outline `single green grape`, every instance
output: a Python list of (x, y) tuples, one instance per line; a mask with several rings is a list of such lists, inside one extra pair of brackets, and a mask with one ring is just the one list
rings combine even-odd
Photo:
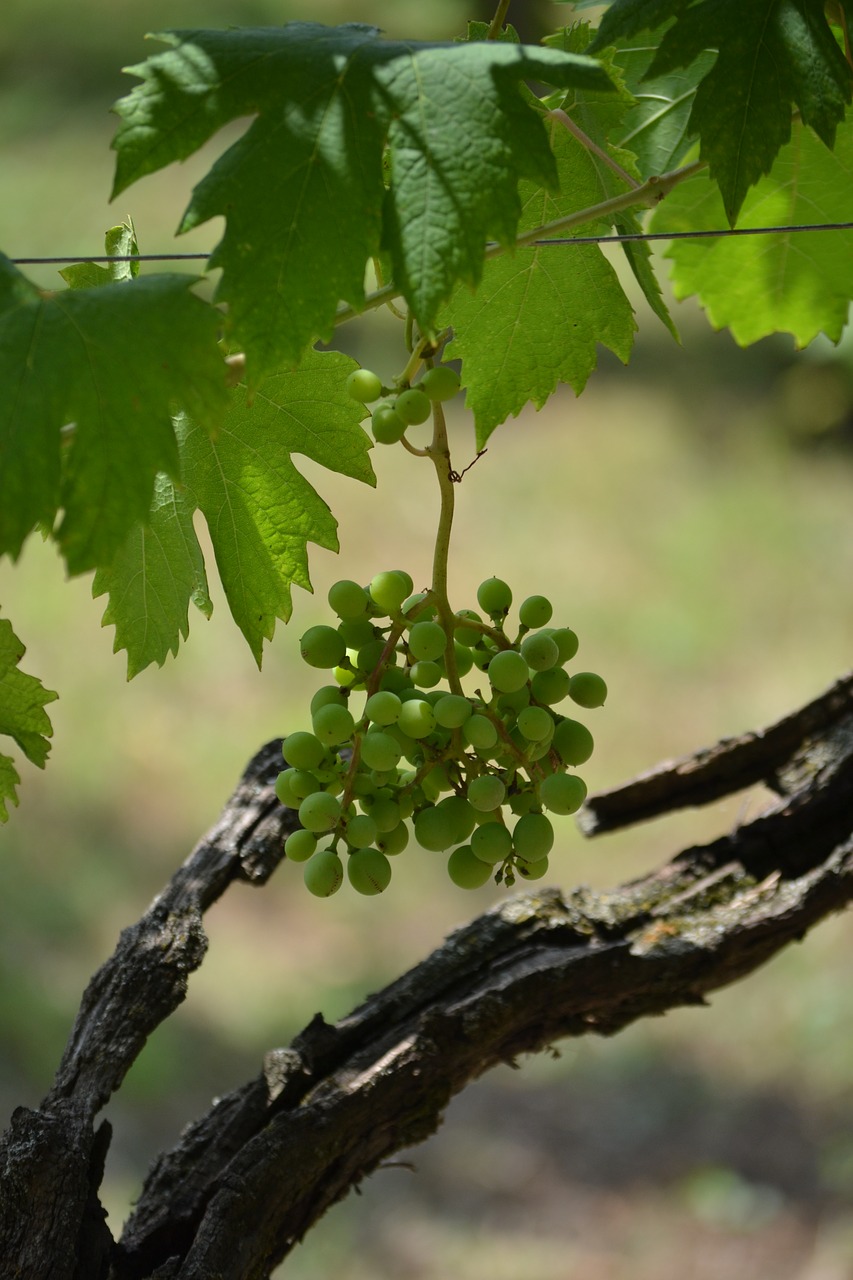
[(554, 705), (562, 701), (568, 696), (569, 684), (569, 675), (562, 667), (557, 666), (544, 671), (537, 671), (531, 679), (530, 686), (533, 697), (539, 702), (549, 705)]
[(397, 801), (389, 797), (375, 800), (370, 805), (368, 811), (376, 826), (378, 834), (386, 834), (394, 830), (403, 817), (400, 805)]
[(328, 603), (337, 616), (343, 620), (360, 618), (366, 613), (369, 603), (369, 597), (362, 586), (351, 580), (342, 579), (334, 583), (329, 589), (327, 595)]
[(473, 853), (471, 846), (466, 844), (459, 847), (452, 852), (449, 858), (447, 868), (450, 879), (457, 887), (465, 889), (475, 889), (481, 887), (493, 876), (493, 866), (479, 858)]
[(282, 805), (288, 808), (297, 809), (303, 797), (297, 796), (292, 787), (292, 780), (297, 771), (291, 767), (278, 774), (274, 786), (274, 790), (277, 798)]
[(343, 880), (343, 867), (340, 859), (331, 849), (325, 849), (316, 853), (306, 862), (304, 872), (304, 882), (309, 891), (315, 896), (328, 897), (337, 892)]
[(530, 705), (531, 697), (530, 687), (526, 684), (521, 688), (511, 693), (501, 694), (498, 699), (497, 706), (500, 713), (505, 716), (508, 721), (512, 720), (513, 714), (506, 715), (513, 712), (515, 716), (526, 707)]
[(575, 720), (567, 718), (559, 721), (556, 728), (552, 744), (563, 762), (568, 765), (575, 766), (583, 764), (591, 757), (594, 747), (593, 736), (585, 725)]
[(290, 786), (292, 792), (298, 799), (299, 803), (309, 795), (326, 789), (314, 772), (305, 770), (293, 770)]
[(291, 833), (284, 842), (285, 855), (292, 861), (297, 862), (305, 862), (313, 855), (317, 847), (317, 838), (311, 831), (301, 829)]
[(371, 640), (359, 648), (357, 656), (358, 670), (365, 672), (372, 672), (382, 659), (386, 646), (384, 639), (380, 637)]
[(516, 856), (527, 862), (532, 863), (547, 857), (553, 846), (554, 840), (554, 831), (553, 826), (547, 817), (541, 813), (531, 812), (519, 817), (512, 834), (513, 848)]
[(521, 689), (528, 681), (528, 669), (527, 664), (521, 654), (514, 650), (507, 649), (497, 652), (488, 664), (487, 673), (490, 682), (497, 691), (503, 693), (511, 693)]
[(321, 707), (328, 705), (347, 706), (347, 698), (343, 691), (336, 685), (324, 685), (319, 688), (312, 697), (310, 704), (310, 711), (313, 716)]
[(590, 672), (580, 672), (571, 677), (569, 688), (569, 695), (571, 699), (584, 708), (591, 709), (603, 706), (607, 696), (607, 687), (605, 681), (597, 674)]
[(381, 726), (389, 726), (398, 720), (402, 704), (400, 698), (394, 693), (387, 690), (381, 690), (369, 697), (365, 703), (364, 713), (367, 718), (374, 723)]
[(324, 746), (314, 734), (303, 731), (298, 731), (287, 736), (282, 742), (282, 754), (285, 762), (297, 769), (312, 770), (318, 768), (326, 753)]
[(556, 666), (559, 661), (559, 649), (552, 636), (542, 631), (537, 631), (525, 636), (519, 647), (522, 656), (530, 669), (537, 672), (545, 671)]
[(473, 656), (470, 648), (466, 648), (460, 644), (454, 638), (454, 653), (456, 662), (457, 674), (461, 678), (468, 674), (473, 666)]
[(349, 740), (353, 734), (355, 723), (352, 713), (345, 707), (331, 703), (319, 708), (312, 717), (312, 725), (315, 735), (324, 743), (328, 745), (338, 745)]
[(380, 405), (374, 411), (371, 417), (371, 431), (377, 443), (389, 445), (397, 443), (402, 439), (405, 434), (407, 423), (392, 405)]
[(344, 641), (348, 650), (357, 650), (366, 644), (382, 636), (367, 616), (357, 618), (342, 620), (337, 629), (338, 633)]
[(517, 857), (515, 863), (515, 867), (520, 877), (526, 881), (538, 880), (547, 874), (549, 867), (549, 862), (547, 856), (535, 861), (526, 861)]
[(479, 826), (473, 832), (470, 843), (473, 854), (484, 862), (492, 865), (504, 861), (510, 854), (512, 850), (512, 838), (509, 831), (501, 822), (490, 822)]
[(459, 375), (449, 365), (438, 365), (425, 372), (418, 385), (431, 401), (443, 402), (451, 399), (459, 392), (461, 384)]
[(432, 709), (426, 700), (419, 698), (415, 698), (403, 703), (398, 721), (398, 725), (401, 731), (409, 737), (416, 740), (424, 739), (435, 728), (435, 717)]
[(393, 570), (382, 572), (374, 576), (369, 585), (369, 594), (376, 605), (387, 615), (397, 612), (405, 599), (411, 594), (412, 586), (412, 579), (401, 571)]
[(465, 797), (454, 794), (441, 800), (436, 808), (446, 819), (450, 823), (453, 837), (450, 843), (457, 844), (466, 841), (473, 831), (476, 824), (476, 810)]
[(524, 600), (519, 609), (519, 618), (522, 626), (532, 629), (543, 627), (549, 622), (553, 612), (553, 607), (551, 603), (545, 596), (535, 595)]
[(368, 369), (359, 368), (352, 371), (348, 376), (346, 382), (347, 391), (354, 400), (364, 404), (371, 403), (379, 398), (382, 393), (382, 383), (378, 376)]
[(303, 660), (310, 666), (318, 668), (335, 668), (346, 654), (346, 644), (337, 629), (324, 625), (318, 625), (309, 628), (300, 639), (300, 649)]
[(347, 861), (347, 876), (353, 888), (362, 895), (371, 896), (381, 893), (387, 888), (392, 876), (392, 869), (387, 857), (379, 849), (363, 848), (350, 855)]
[(300, 805), (298, 812), (299, 819), (303, 827), (310, 831), (317, 832), (330, 831), (335, 827), (341, 816), (341, 805), (337, 798), (325, 791), (320, 790), (307, 796)]
[(388, 832), (381, 832), (377, 842), (378, 848), (388, 856), (397, 856), (407, 847), (409, 840), (409, 829), (405, 821), (401, 821)]
[(579, 648), (579, 641), (575, 632), (569, 628), (556, 628), (552, 633), (552, 638), (558, 647), (560, 664), (564, 664), (574, 658)]
[(370, 731), (361, 740), (361, 761), (371, 769), (386, 770), (394, 768), (401, 757), (402, 751), (396, 739), (390, 734), (380, 731)]
[(449, 694), (444, 693), (433, 703), (433, 710), (436, 722), (439, 726), (450, 729), (460, 727), (469, 719), (473, 711), (473, 706), (469, 699), (461, 695)]
[(523, 738), (530, 742), (541, 742), (547, 739), (554, 731), (554, 722), (548, 711), (543, 708), (535, 706), (529, 706), (518, 713), (517, 726)]
[(495, 746), (498, 740), (498, 732), (493, 722), (485, 716), (475, 713), (466, 720), (462, 727), (462, 734), (468, 744), (478, 750), (487, 750)]
[(409, 672), (413, 684), (420, 689), (434, 689), (441, 681), (444, 673), (442, 667), (435, 662), (422, 660), (412, 665)]
[(394, 409), (406, 425), (419, 425), (427, 421), (432, 410), (429, 397), (422, 391), (416, 388), (411, 388), (400, 393), (394, 403)]
[(490, 774), (484, 774), (473, 779), (469, 784), (467, 790), (467, 799), (476, 810), (486, 812), (495, 810), (504, 803), (506, 788), (504, 782), (497, 776)]
[(512, 592), (507, 583), (495, 576), (481, 583), (477, 591), (477, 599), (481, 608), (492, 617), (503, 617), (510, 608), (512, 601)]
[(555, 813), (565, 815), (575, 813), (582, 805), (588, 793), (584, 781), (576, 775), (569, 775), (561, 773), (555, 773), (543, 779), (539, 786), (539, 798), (544, 807)]
[(347, 845), (352, 848), (361, 849), (372, 846), (378, 835), (377, 825), (372, 816), (363, 814), (353, 816), (347, 821), (344, 834)]
[(480, 616), (472, 610), (460, 610), (455, 615), (456, 622), (454, 628), (454, 639), (459, 645), (470, 648), (476, 646), (482, 639), (482, 631), (465, 625), (466, 621), (482, 622)]
[(407, 644), (410, 652), (416, 660), (429, 660), (434, 661), (443, 655), (447, 646), (447, 637), (444, 630), (439, 623), (432, 621), (417, 621), (412, 626), (409, 632)]
[(454, 838), (455, 824), (452, 816), (441, 810), (440, 806), (428, 806), (417, 813), (414, 819), (414, 831), (415, 837), (421, 847), (430, 851), (444, 851), (459, 842)]

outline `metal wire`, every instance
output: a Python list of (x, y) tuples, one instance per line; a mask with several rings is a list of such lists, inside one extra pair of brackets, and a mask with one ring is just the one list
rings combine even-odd
[[(853, 222), (830, 222), (830, 223), (769, 226), (753, 228), (731, 228), (687, 231), (651, 232), (566, 237), (538, 240), (532, 243), (541, 247), (592, 244), (611, 244), (650, 241), (719, 238), (761, 235), (853, 230)], [(66, 257), (28, 257), (11, 259), (14, 265), (59, 265), (83, 262), (98, 263), (189, 261), (205, 261), (210, 257), (210, 253), (167, 253), (160, 254), (111, 255)]]

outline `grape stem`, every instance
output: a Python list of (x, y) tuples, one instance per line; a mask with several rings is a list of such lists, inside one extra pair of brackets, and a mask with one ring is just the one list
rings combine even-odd
[(494, 41), (498, 39), (504, 26), (511, 0), (500, 0), (498, 6), (487, 33), (486, 39)]
[(454, 645), (455, 618), (449, 602), (447, 584), (449, 550), (455, 503), (455, 492), (445, 417), (441, 403), (435, 400), (432, 407), (433, 425), (433, 438), (426, 451), (433, 461), (440, 491), (440, 511), (435, 543), (431, 589), (438, 616), (447, 637), (445, 664), (449, 687), (453, 693), (459, 695), (463, 693), (457, 667)]

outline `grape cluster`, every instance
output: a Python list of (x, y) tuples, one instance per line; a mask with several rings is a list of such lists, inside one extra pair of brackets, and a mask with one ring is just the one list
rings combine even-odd
[[(394, 569), (376, 575), (366, 588), (351, 580), (336, 581), (327, 595), (339, 624), (311, 626), (300, 639), (301, 656), (310, 667), (332, 672), (334, 681), (319, 688), (311, 702), (312, 732), (292, 732), (281, 745), (286, 766), (274, 786), (281, 804), (297, 811), (300, 825), (285, 841), (286, 857), (304, 864), (305, 884), (318, 897), (336, 893), (346, 875), (355, 889), (364, 894), (380, 894), (390, 883), (393, 859), (408, 846), (411, 823), (417, 843), (428, 851), (449, 852), (448, 873), (457, 886), (474, 889), (493, 877), (498, 883), (538, 879), (546, 873), (555, 830), (545, 813), (570, 814), (581, 808), (587, 787), (573, 769), (590, 759), (593, 737), (584, 724), (553, 709), (567, 697), (585, 709), (603, 705), (607, 691), (603, 679), (591, 672), (565, 670), (578, 650), (578, 638), (569, 627), (551, 627), (552, 606), (544, 596), (532, 595), (519, 605), (517, 633), (511, 638), (506, 628), (513, 593), (498, 577), (482, 582), (476, 595), (480, 610), (443, 614), (432, 591), (414, 593), (410, 575)], [(470, 693), (459, 692), (464, 677), (477, 687)]]
[[(418, 383), (413, 387), (406, 388), (386, 399), (373, 410), (371, 418), (371, 431), (377, 443), (391, 444), (400, 442), (408, 427), (422, 424), (430, 417), (433, 402), (442, 402), (452, 399), (460, 389), (459, 375), (448, 365), (438, 365), (426, 370)], [(379, 401), (386, 391), (377, 375), (370, 370), (358, 368), (347, 377), (347, 389), (353, 398), (366, 405)]]

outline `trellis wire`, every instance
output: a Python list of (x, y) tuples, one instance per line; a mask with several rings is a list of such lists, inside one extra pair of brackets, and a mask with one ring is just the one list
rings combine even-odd
[[(532, 243), (540, 247), (673, 240), (719, 238), (741, 236), (853, 230), (853, 222), (830, 222), (817, 224), (800, 224), (750, 228), (735, 228), (661, 232), (646, 232), (554, 238), (538, 240)], [(28, 257), (11, 259), (14, 265), (61, 265), (82, 262), (99, 263), (188, 261), (205, 261), (210, 257), (210, 253), (168, 253), (160, 254), (109, 255), (68, 257)]]

